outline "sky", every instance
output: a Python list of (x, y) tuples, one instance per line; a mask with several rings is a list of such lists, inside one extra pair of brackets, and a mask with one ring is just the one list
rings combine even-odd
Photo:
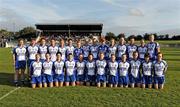
[(62, 22), (67, 21), (65, 22), (77, 21), (75, 22), (85, 21), (98, 22), (103, 23), (103, 33), (112, 32), (116, 34), (120, 33), (135, 34), (140, 34), (146, 32), (165, 32), (170, 33), (168, 32), (180, 33), (180, 0), (0, 0), (0, 30), (1, 28), (13, 31), (15, 30), (19, 30), (26, 26), (33, 26), (37, 23), (41, 23)]

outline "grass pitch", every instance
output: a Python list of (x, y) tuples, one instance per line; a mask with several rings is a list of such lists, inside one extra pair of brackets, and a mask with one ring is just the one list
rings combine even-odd
[[(0, 100), (0, 106), (4, 107), (8, 106), (11, 107), (18, 106), (16, 107), (27, 106), (25, 107), (49, 106), (53, 107), (60, 106), (80, 106), (84, 107), (89, 106), (89, 107), (94, 106), (99, 106), (97, 107), (106, 106), (135, 106), (163, 106), (161, 107), (168, 106), (168, 107), (175, 106), (180, 107), (180, 48), (163, 48), (161, 49), (164, 54), (165, 59), (167, 62), (169, 67), (166, 76), (166, 81), (165, 86), (163, 90), (148, 89), (134, 88), (135, 89), (127, 88), (101, 88), (81, 86), (73, 87), (52, 88), (32, 89), (28, 87), (22, 87), (18, 89), (4, 98)], [(16, 88), (12, 85), (13, 77), (13, 71), (14, 73), (12, 62), (12, 56), (10, 48), (0, 48), (0, 97), (8, 93)]]

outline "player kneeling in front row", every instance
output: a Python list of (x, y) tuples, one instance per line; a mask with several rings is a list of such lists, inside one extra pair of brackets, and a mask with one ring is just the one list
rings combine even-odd
[(73, 59), (73, 55), (71, 52), (68, 56), (68, 59), (65, 63), (65, 74), (66, 72), (65, 77), (65, 85), (68, 86), (69, 86), (69, 81), (73, 87), (74, 86), (75, 86), (76, 77), (75, 76), (75, 61)]
[(127, 58), (126, 54), (123, 54), (122, 57), (122, 61), (119, 62), (119, 83), (120, 87), (124, 87), (127, 88), (128, 86), (129, 80), (128, 76), (129, 66), (130, 66), (128, 62), (127, 63)]
[(40, 89), (41, 87), (42, 89), (42, 74), (41, 76), (42, 72), (42, 62), (40, 60), (40, 54), (36, 54), (35, 57), (35, 61), (30, 64), (30, 70), (31, 78), (31, 82), (32, 88), (36, 88), (37, 83)]
[(111, 60), (108, 64), (109, 74), (109, 87), (111, 87), (112, 88), (114, 84), (114, 87), (117, 87), (118, 83), (118, 62), (114, 59), (116, 59), (115, 54), (111, 54)]
[(152, 88), (152, 78), (153, 64), (154, 63), (150, 62), (150, 57), (149, 53), (146, 53), (145, 56), (145, 60), (142, 64), (142, 88), (145, 88), (148, 84), (148, 88)]
[(92, 84), (93, 85), (95, 85), (95, 78), (96, 80), (95, 71), (95, 66), (96, 68), (95, 62), (93, 56), (93, 55), (91, 52), (88, 56), (88, 60), (86, 64), (86, 70), (87, 68), (86, 73), (86, 85), (89, 86)]
[(62, 55), (59, 51), (56, 56), (57, 58), (58, 59), (54, 62), (53, 67), (53, 69), (55, 74), (54, 75), (54, 82), (56, 87), (62, 87), (63, 86), (64, 78), (64, 61), (62, 59)]
[(103, 87), (106, 87), (106, 66), (107, 64), (105, 59), (104, 61), (104, 54), (102, 51), (99, 55), (99, 60), (96, 61), (97, 73), (97, 78), (96, 76), (97, 83), (97, 87), (101, 87), (101, 82), (103, 85)]
[(139, 59), (138, 61), (138, 53), (139, 52), (135, 51), (133, 53), (133, 58), (130, 62), (130, 72), (129, 77), (131, 88), (134, 88), (135, 84), (137, 87), (140, 87), (141, 83), (140, 70), (141, 63)]
[(154, 85), (155, 89), (159, 89), (157, 88), (163, 89), (165, 80), (165, 74), (167, 70), (168, 65), (167, 65), (166, 61), (163, 60), (163, 54), (160, 52), (159, 52), (157, 57), (157, 61), (155, 61), (154, 66)]
[(83, 85), (85, 80), (85, 72), (84, 74), (85, 68), (85, 61), (83, 59), (83, 55), (81, 52), (79, 55), (79, 61), (76, 62), (76, 75), (77, 73), (76, 77), (77, 75), (76, 80), (77, 78), (76, 83), (78, 85)]
[(47, 52), (45, 57), (46, 57), (45, 63), (44, 61), (43, 66), (43, 86), (45, 87), (50, 86), (48, 87), (53, 87), (53, 72), (52, 71), (53, 63), (50, 59), (50, 54), (48, 53)]

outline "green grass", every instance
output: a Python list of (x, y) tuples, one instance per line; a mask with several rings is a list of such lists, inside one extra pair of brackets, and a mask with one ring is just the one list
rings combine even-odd
[[(52, 106), (50, 107), (57, 106), (83, 106), (81, 107), (90, 106), (99, 106), (97, 107), (106, 106), (148, 106), (169, 106), (167, 107), (176, 106), (180, 106), (180, 48), (163, 48), (162, 51), (166, 60), (167, 60), (169, 66), (168, 71), (166, 77), (166, 82), (164, 90), (147, 89), (133, 88), (135, 89), (126, 88), (128, 89), (116, 88), (105, 88), (87, 87), (83, 86), (79, 87), (72, 87), (52, 88), (32, 89), (28, 87), (24, 87), (17, 90), (11, 94), (0, 101), (1, 107), (10, 106), (10, 107), (17, 106), (19, 107), (24, 106)], [(0, 97), (7, 93), (16, 88), (12, 85), (13, 71), (11, 49), (0, 48)]]

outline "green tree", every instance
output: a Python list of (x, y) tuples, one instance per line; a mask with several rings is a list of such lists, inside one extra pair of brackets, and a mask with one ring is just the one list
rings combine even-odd
[(36, 37), (36, 31), (34, 27), (27, 27), (23, 28), (23, 29), (19, 31), (19, 35), (21, 35), (17, 38), (27, 38), (28, 39)]
[(107, 32), (105, 36), (105, 39), (109, 41), (111, 38), (117, 39), (116, 38), (115, 34), (111, 32)]
[(4, 29), (1, 29), (0, 32), (0, 36), (7, 37), (9, 37), (13, 35), (13, 32), (8, 31)]

